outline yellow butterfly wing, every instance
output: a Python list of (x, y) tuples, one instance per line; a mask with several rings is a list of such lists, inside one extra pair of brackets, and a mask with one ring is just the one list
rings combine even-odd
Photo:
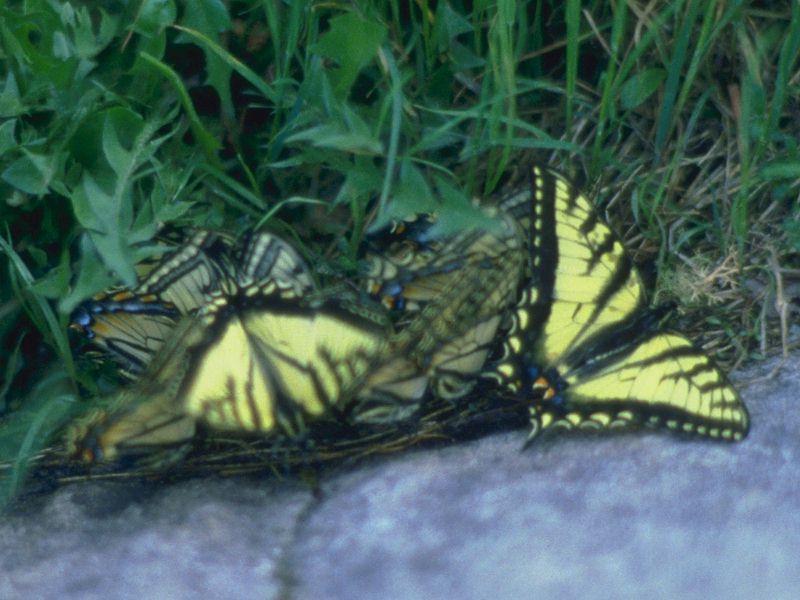
[(422, 309), (429, 302), (440, 297), (462, 277), (465, 267), (482, 263), (486, 269), (490, 268), (487, 261), (493, 261), (519, 247), (519, 239), (517, 227), (512, 220), (502, 218), (498, 219), (487, 213), (485, 223), (448, 235), (440, 235), (430, 231), (437, 223), (432, 216), (417, 216), (411, 224), (424, 223), (424, 227), (398, 226), (397, 230), (403, 232), (391, 234), (390, 241), (379, 244), (373, 240), (365, 256), (366, 274), (364, 285), (365, 290), (390, 309), (411, 313)]
[(183, 318), (136, 384), (116, 394), (107, 409), (95, 412), (70, 430), (67, 443), (72, 453), (88, 460), (107, 460), (159, 446), (180, 444), (191, 439), (198, 421), (215, 430), (248, 433), (296, 435), (305, 429), (307, 421), (342, 410), (369, 384), (371, 391), (389, 389), (399, 375), (397, 371), (379, 367), (390, 362), (383, 353), (388, 335), (371, 321), (352, 317), (331, 306), (308, 308), (299, 304), (291, 291), (279, 290), (273, 283), (262, 285), (258, 295), (245, 287), (238, 296), (220, 296), (196, 315)]
[(471, 390), (494, 344), (494, 340), (504, 314), (514, 301), (522, 272), (524, 260), (517, 224), (507, 217), (496, 218), (487, 212), (485, 225), (439, 237), (430, 231), (436, 220), (429, 216), (418, 216), (407, 225), (403, 222), (389, 233), (390, 242), (378, 251), (367, 252), (366, 289), (396, 314), (400, 333), (396, 342), (397, 352), (409, 355), (429, 377), (435, 395), (448, 398), (461, 397)]
[[(233, 279), (206, 295), (198, 315), (183, 317), (176, 325), (177, 311), (170, 312), (150, 345), (142, 350), (138, 358), (146, 369), (134, 385), (114, 395), (108, 409), (95, 412), (74, 427), (68, 437), (72, 451), (110, 460), (122, 451), (185, 441), (193, 434), (195, 421), (205, 419), (211, 427), (249, 431), (270, 431), (276, 427), (276, 411), (272, 403), (275, 398), (283, 399), (273, 383), (289, 373), (283, 363), (269, 364), (261, 347), (275, 341), (275, 357), (285, 352), (287, 357), (298, 350), (298, 340), (314, 339), (314, 313), (298, 310), (295, 316), (267, 311), (253, 319), (253, 310), (239, 310), (239, 306), (249, 306), (257, 295), (271, 295), (296, 304), (311, 284), (307, 269), (297, 254), (283, 241), (268, 234), (259, 234), (250, 239), (243, 252), (247, 259), (235, 278), (239, 281), (257, 276), (267, 280), (260, 285), (252, 284), (240, 288)], [(120, 292), (137, 299), (137, 303), (106, 306), (103, 319), (92, 323), (95, 328), (108, 322), (116, 326), (103, 337), (105, 344), (116, 344), (118, 339), (147, 339), (142, 330), (154, 327), (157, 307), (168, 306), (154, 300), (144, 306), (132, 292)], [(182, 263), (172, 262), (169, 269), (147, 278), (148, 285), (165, 277)], [(185, 247), (179, 254), (189, 259), (195, 252)], [(308, 408), (314, 413), (313, 398), (308, 398)], [(273, 325), (278, 336), (268, 336)]]
[(199, 230), (186, 244), (163, 257), (134, 289), (102, 293), (78, 306), (71, 316), (71, 327), (81, 331), (95, 346), (108, 353), (120, 363), (124, 373), (133, 375), (142, 372), (174, 328), (181, 316), (192, 313), (207, 300), (209, 294), (221, 288), (226, 277), (223, 254), (227, 248), (227, 243), (214, 233)]
[(136, 382), (105, 399), (101, 408), (94, 409), (71, 425), (65, 433), (65, 443), (69, 455), (91, 462), (114, 460), (121, 455), (133, 455), (151, 450), (155, 447), (182, 444), (194, 436), (196, 420), (184, 411), (178, 399), (179, 389), (192, 367), (188, 350), (200, 342), (205, 335), (203, 325), (195, 315), (184, 318), (174, 327)]
[(290, 244), (273, 234), (266, 232), (257, 232), (248, 236), (238, 258), (237, 279), (240, 287), (261, 283), (271, 279), (291, 283), (298, 294), (304, 293), (312, 290), (314, 286), (309, 270), (305, 262), (299, 254)]
[(226, 264), (226, 254), (229, 250), (229, 243), (219, 235), (209, 231), (202, 230), (195, 233), (188, 242), (163, 258), (159, 263), (133, 291), (137, 295), (143, 296), (148, 295), (155, 297), (161, 302), (171, 304), (182, 315), (190, 314), (203, 305), (210, 294), (222, 287), (231, 267)]
[(310, 291), (313, 285), (308, 269), (303, 260), (289, 244), (272, 234), (263, 232), (250, 235), (238, 252), (238, 267), (233, 266), (233, 249), (230, 242), (219, 235), (208, 231), (198, 231), (186, 244), (162, 258), (133, 290), (101, 294), (79, 306), (72, 314), (72, 328), (82, 330), (94, 345), (114, 356), (121, 364), (126, 373), (139, 374), (164, 342), (181, 316), (191, 314), (207, 303), (213, 294), (240, 286), (255, 284), (269, 278), (290, 283), (298, 295)]
[(643, 286), (639, 275), (617, 236), (599, 218), (587, 199), (560, 177), (535, 167), (532, 176), (532, 264), (534, 285), (529, 289), (529, 314), (519, 316), (529, 318), (528, 328), (537, 328), (534, 350), (535, 358), (559, 370), (567, 365), (570, 353), (592, 343), (595, 337), (634, 320), (647, 305)]
[[(531, 176), (530, 213), (522, 220), (528, 227), (532, 274), (528, 285), (523, 289), (503, 345), (503, 355), (487, 375), (520, 397), (530, 399), (534, 434), (545, 427), (604, 427), (641, 423), (732, 440), (742, 439), (750, 427), (746, 408), (726, 377), (711, 359), (680, 334), (656, 331), (657, 318), (648, 310), (641, 279), (617, 236), (602, 222), (588, 200), (556, 173), (534, 166)], [(518, 196), (512, 210), (520, 211)]]
[(357, 377), (361, 377), (368, 367), (371, 356), (378, 352), (385, 339), (383, 332), (364, 324), (346, 320), (327, 309), (301, 309), (274, 299), (269, 307), (249, 306), (238, 309), (230, 307), (235, 299), (221, 298), (214, 310), (208, 310), (204, 316), (212, 335), (196, 351), (196, 374), (181, 393), (186, 411), (217, 429), (229, 430), (271, 432), (278, 428), (285, 433), (294, 434), (303, 429), (305, 422), (321, 415), (331, 408), (340, 406), (345, 400), (344, 392)]
[(682, 335), (670, 332), (652, 332), (605, 364), (566, 373), (564, 377), (566, 405), (563, 409), (550, 409), (547, 402), (534, 405), (532, 416), (545, 428), (556, 426), (568, 428), (576, 427), (588, 429), (642, 424), (732, 441), (742, 440), (748, 430), (748, 414), (739, 396), (713, 361)]

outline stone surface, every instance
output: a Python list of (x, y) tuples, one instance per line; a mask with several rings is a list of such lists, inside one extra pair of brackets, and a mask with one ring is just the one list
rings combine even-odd
[(54, 493), (40, 508), (6, 519), (0, 529), (0, 598), (253, 598), (257, 589), (259, 598), (277, 597), (283, 584), (282, 563), (287, 544), (293, 539), (295, 523), (312, 495), (299, 484), (271, 481), (269, 487), (250, 480), (226, 480), (208, 479), (168, 485), (92, 482), (67, 486)]
[(315, 495), (298, 480), (200, 479), (173, 484), (136, 486), (129, 483), (89, 482), (67, 486), (6, 517), (0, 526), (0, 598), (126, 597), (193, 598), (203, 594), (219, 598), (508, 598), (729, 597), (798, 598), (800, 589), (800, 356), (794, 356), (775, 377), (768, 377), (775, 363), (760, 365), (739, 376), (739, 384), (752, 415), (753, 429), (746, 442), (731, 445), (684, 439), (661, 433), (606, 435), (556, 435), (540, 439), (521, 453), (525, 432), (511, 432), (438, 449), (414, 451), (325, 474)]

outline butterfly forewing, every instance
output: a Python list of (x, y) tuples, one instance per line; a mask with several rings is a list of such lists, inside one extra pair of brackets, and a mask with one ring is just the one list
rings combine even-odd
[(611, 331), (644, 308), (646, 304), (642, 283), (620, 241), (606, 225), (600, 221), (587, 199), (572, 188), (562, 179), (543, 169), (534, 168), (532, 176), (533, 244), (531, 251), (538, 294), (532, 307), (531, 326), (539, 328), (535, 333), (535, 359), (545, 364), (561, 367), (570, 352)]
[(225, 243), (218, 235), (205, 231), (199, 231), (185, 245), (166, 255), (151, 269), (134, 290), (100, 294), (78, 306), (71, 316), (72, 327), (81, 331), (99, 348), (110, 353), (120, 364), (124, 372), (133, 375), (141, 373), (172, 331), (181, 316), (191, 314), (204, 304), (212, 293), (220, 289), (228, 276), (223, 255)]
[(387, 336), (374, 322), (345, 313), (333, 306), (305, 307), (291, 288), (282, 288), (271, 282), (259, 288), (243, 288), (234, 296), (220, 297), (200, 314), (210, 331), (205, 341), (194, 349), (198, 375), (192, 377), (183, 394), (187, 412), (218, 429), (271, 432), (279, 428), (290, 435), (307, 420), (321, 415), (333, 407), (340, 408), (359, 391), (355, 384), (366, 376), (375, 357), (380, 355)]
[(295, 249), (282, 239), (270, 233), (260, 232), (249, 235), (242, 249), (237, 270), (238, 283), (240, 287), (261, 283), (270, 279), (291, 284), (295, 287), (295, 291), (299, 294), (311, 291), (313, 287), (313, 282), (306, 263)]
[(149, 294), (173, 305), (181, 315), (190, 314), (206, 302), (210, 294), (220, 289), (229, 275), (230, 267), (225, 267), (224, 254), (227, 249), (226, 242), (218, 235), (208, 231), (199, 231), (183, 246), (164, 257), (156, 267), (140, 284), (134, 291), (140, 294)]

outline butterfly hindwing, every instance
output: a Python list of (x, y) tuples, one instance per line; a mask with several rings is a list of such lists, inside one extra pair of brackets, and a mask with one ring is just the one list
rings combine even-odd
[(172, 304), (160, 302), (153, 296), (139, 296), (130, 292), (123, 291), (82, 303), (71, 315), (72, 327), (81, 330), (94, 345), (113, 356), (122, 367), (125, 373), (136, 374), (143, 370), (153, 355), (162, 345), (180, 316)]
[(195, 419), (185, 413), (178, 400), (178, 388), (191, 369), (187, 348), (203, 340), (203, 328), (196, 316), (186, 316), (177, 323), (134, 384), (124, 388), (105, 400), (102, 405), (76, 421), (67, 431), (65, 441), (69, 453), (88, 462), (113, 460), (122, 455), (138, 454), (158, 446), (183, 444), (191, 439), (195, 431)]
[(544, 429), (552, 426), (596, 428), (641, 424), (728, 440), (741, 440), (748, 430), (748, 415), (741, 400), (722, 372), (705, 353), (698, 349), (683, 335), (671, 332), (652, 332), (615, 355), (614, 359), (599, 366), (588, 364), (564, 377), (562, 394), (568, 399), (562, 408), (548, 408), (553, 402), (541, 402), (536, 405), (533, 415)]

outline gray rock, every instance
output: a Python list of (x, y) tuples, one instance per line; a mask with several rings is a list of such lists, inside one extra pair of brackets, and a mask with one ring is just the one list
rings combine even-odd
[(92, 482), (70, 485), (54, 493), (43, 506), (32, 513), (10, 518), (0, 528), (0, 598), (238, 598), (275, 597), (283, 584), (280, 569), (285, 547), (293, 538), (295, 522), (312, 495), (299, 484), (272, 481), (266, 486), (254, 481), (207, 479), (168, 485)]
[(0, 527), (0, 598), (109, 597), (190, 598), (201, 594), (221, 598), (508, 598), (731, 597), (798, 598), (800, 591), (800, 356), (794, 356), (776, 377), (766, 377), (775, 363), (760, 365), (739, 375), (740, 387), (752, 415), (753, 431), (741, 444), (721, 444), (658, 433), (606, 435), (555, 435), (541, 438), (522, 453), (525, 431), (494, 435), (468, 443), (411, 452), (327, 472), (316, 495), (297, 480), (255, 479), (197, 479), (183, 483), (139, 486), (128, 483), (90, 482), (63, 487), (37, 504), (7, 517)]

